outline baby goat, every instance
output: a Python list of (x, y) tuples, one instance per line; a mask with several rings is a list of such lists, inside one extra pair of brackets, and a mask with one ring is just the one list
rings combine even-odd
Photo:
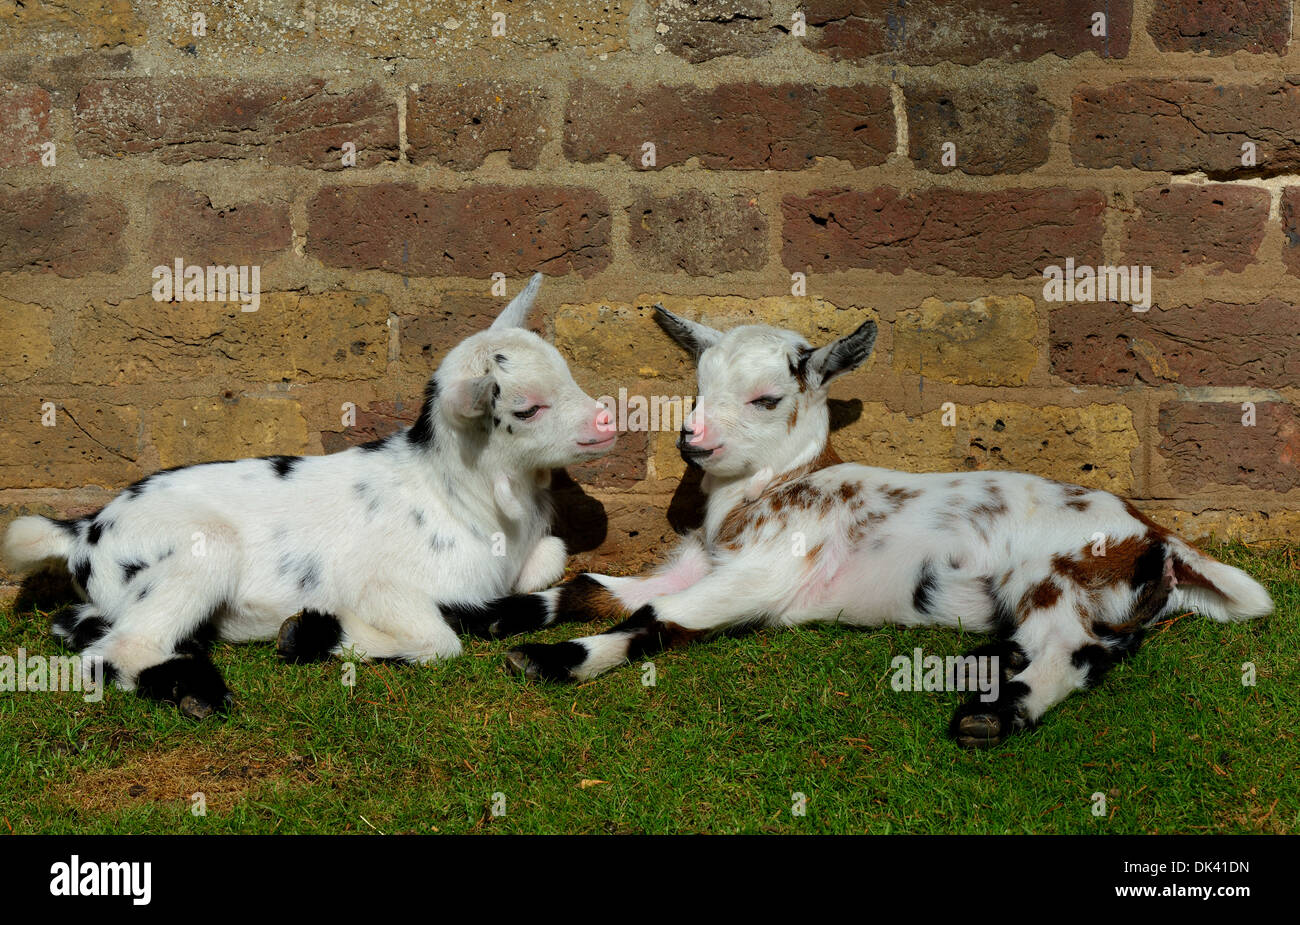
[(1070, 693), (1095, 685), (1113, 664), (1136, 649), (1149, 626), (1161, 615), (1192, 608), (1223, 622), (1261, 616), (1273, 608), (1267, 591), (1242, 571), (1207, 557), (1110, 493), (1014, 472), (910, 473), (841, 462), (828, 443), (827, 385), (869, 358), (877, 331), (872, 322), (818, 350), (792, 332), (761, 326), (739, 326), (724, 334), (657, 308), (660, 325), (698, 359), (699, 402), (684, 423), (678, 445), (685, 459), (702, 467), (708, 500), (704, 527), (682, 541), (670, 563), (648, 577), (628, 578), (583, 574), (557, 589), (492, 604), (503, 618), (520, 613), (533, 621), (622, 619), (605, 633), (552, 645), (526, 644), (507, 653), (507, 667), (528, 677), (552, 680), (588, 679), (613, 667), (741, 625), (781, 626), (829, 620), (862, 626), (940, 624), (995, 634), (998, 641), (976, 652), (997, 657), (1004, 672), (995, 701), (970, 700), (955, 712), (949, 731), (963, 747), (988, 747), (1033, 724)]
[(124, 490), (97, 514), (69, 521), (27, 516), (12, 522), (3, 551), (19, 571), (49, 560), (64, 560), (85, 603), (53, 628), (84, 656), (101, 658), (120, 686), (176, 705), (196, 719), (225, 709), (231, 695), (206, 653), (212, 641), (279, 639), (280, 652), (289, 661), (308, 661), (353, 648), (363, 657), (422, 662), (459, 655), (458, 631), (497, 635), (534, 627), (483, 619), (477, 605), (506, 594), (544, 588), (561, 578), (565, 560), (564, 542), (548, 534), (549, 510), (545, 481), (551, 470), (602, 456), (616, 441), (609, 413), (578, 387), (557, 350), (521, 326), (541, 284), (538, 273), (487, 330), (471, 336), (449, 352), (428, 383), (417, 422), (405, 432), (325, 457), (282, 456), (203, 464), (155, 473)]

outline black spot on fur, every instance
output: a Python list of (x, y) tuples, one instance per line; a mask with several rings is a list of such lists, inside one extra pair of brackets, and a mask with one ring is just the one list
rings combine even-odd
[(88, 557), (79, 561), (73, 568), (73, 575), (76, 582), (83, 592), (87, 592), (88, 588), (88, 584), (92, 574), (92, 566)]
[(534, 631), (547, 625), (548, 613), (545, 602), (539, 595), (511, 595), (481, 604), (439, 604), (439, 610), (445, 620), (456, 632), (483, 638), (496, 638)]
[(425, 520), (424, 515), (421, 511), (412, 509), (411, 516), (414, 522), (417, 527), (423, 527)]
[(508, 365), (507, 358), (504, 354), (498, 353), (494, 355), (494, 361), (499, 368), (506, 369)]
[(219, 635), (218, 619), (225, 605), (220, 604), (215, 607), (184, 637), (175, 646), (176, 653), (181, 655), (196, 656), (206, 656), (216, 641)]
[(187, 656), (173, 658), (140, 672), (135, 688), (140, 696), (177, 705), (184, 714), (192, 718), (201, 719), (216, 713), (227, 713), (232, 697), (219, 671), (205, 655)]
[(111, 521), (104, 521), (96, 518), (90, 525), (86, 537), (87, 543), (92, 546), (97, 544), (100, 540), (104, 531), (111, 527)]
[(297, 456), (281, 455), (273, 455), (265, 458), (271, 465), (276, 475), (282, 478), (287, 478), (297, 464), (301, 461), (301, 457)]
[(75, 651), (80, 652), (106, 635), (110, 627), (106, 620), (98, 616), (90, 616), (77, 621), (75, 611), (67, 610), (54, 617), (52, 629), (63, 636), (67, 645)]
[(299, 589), (305, 591), (315, 589), (320, 583), (320, 566), (318, 560), (312, 559), (303, 565), (299, 574), (298, 585)]
[(312, 610), (305, 611), (288, 619), (282, 625), (277, 638), (277, 654), (284, 660), (292, 664), (303, 664), (325, 660), (342, 639), (342, 630), (338, 619), (332, 615)]
[(1123, 656), (1109, 649), (1105, 646), (1096, 644), (1090, 644), (1077, 649), (1071, 656), (1071, 663), (1077, 668), (1086, 669), (1086, 675), (1083, 681), (1084, 688), (1091, 688), (1096, 686)]
[(917, 583), (914, 589), (912, 600), (914, 608), (917, 612), (924, 614), (929, 613), (933, 600), (934, 593), (937, 588), (937, 579), (931, 560), (927, 559), (923, 562)]
[(425, 388), (423, 401), (420, 413), (415, 423), (407, 432), (408, 442), (414, 445), (426, 448), (432, 447), (436, 439), (435, 422), (435, 414), (438, 395), (438, 387), (435, 380), (430, 379)]
[(152, 591), (152, 585), (148, 584), (144, 584), (139, 590), (136, 595), (136, 601), (139, 602), (144, 600)]
[(120, 562), (123, 573), (123, 579), (124, 583), (129, 582), (136, 574), (147, 566), (145, 562), (138, 560)]
[(380, 438), (360, 444), (358, 448), (367, 452), (372, 452), (383, 448), (387, 443), (388, 437)]
[(501, 422), (499, 417), (493, 416), (492, 419), (493, 427), (495, 428), (499, 427)]

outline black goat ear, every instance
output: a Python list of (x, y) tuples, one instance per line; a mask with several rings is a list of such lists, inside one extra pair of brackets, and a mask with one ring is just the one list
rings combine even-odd
[(877, 335), (877, 324), (869, 319), (852, 332), (812, 352), (806, 359), (806, 375), (810, 383), (817, 387), (824, 387), (835, 378), (862, 365), (871, 354)]
[(696, 360), (710, 347), (714, 345), (722, 336), (721, 332), (706, 325), (683, 318), (670, 312), (660, 304), (655, 304), (655, 320), (665, 332), (680, 345), (689, 351)]

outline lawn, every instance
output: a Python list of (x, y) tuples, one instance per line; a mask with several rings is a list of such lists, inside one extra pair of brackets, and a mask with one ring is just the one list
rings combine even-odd
[[(1158, 628), (1135, 657), (1116, 668), (1098, 690), (1069, 698), (1036, 730), (988, 752), (960, 752), (943, 735), (959, 694), (893, 692), (890, 659), (920, 646), (928, 654), (957, 654), (982, 638), (929, 629), (819, 627), (730, 638), (655, 657), (656, 685), (645, 686), (638, 665), (576, 687), (545, 686), (505, 675), (501, 655), (510, 642), (467, 641), (465, 657), (434, 667), (356, 664), (354, 687), (342, 684), (342, 661), (299, 667), (280, 664), (271, 645), (218, 645), (213, 656), (239, 700), (230, 718), (199, 723), (115, 689), (96, 705), (73, 693), (0, 693), (0, 833), (269, 833), (418, 832), (597, 833), (1296, 832), (1300, 827), (1300, 590), (1294, 549), (1233, 546), (1210, 550), (1265, 581), (1279, 608), (1266, 620), (1229, 626), (1199, 617), (1176, 618)], [(0, 609), (0, 655), (60, 653), (43, 617)], [(582, 632), (564, 626), (534, 638), (554, 642)], [(1255, 664), (1256, 686), (1242, 686), (1244, 662)], [(796, 794), (804, 794), (804, 814), (792, 813)]]

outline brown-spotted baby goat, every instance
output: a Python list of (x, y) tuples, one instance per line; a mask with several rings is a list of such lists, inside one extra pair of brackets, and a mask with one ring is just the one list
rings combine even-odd
[(504, 619), (525, 608), (536, 623), (602, 618), (623, 620), (605, 633), (552, 645), (524, 645), (507, 653), (508, 667), (529, 677), (556, 680), (588, 679), (622, 663), (747, 624), (776, 627), (828, 620), (861, 626), (939, 624), (996, 634), (997, 641), (977, 652), (998, 656), (1003, 676), (995, 701), (972, 700), (958, 709), (949, 729), (961, 746), (985, 747), (1034, 724), (1067, 694), (1095, 685), (1113, 664), (1136, 649), (1149, 626), (1163, 614), (1191, 608), (1220, 621), (1249, 619), (1273, 609), (1268, 592), (1244, 572), (1204, 555), (1112, 494), (1016, 472), (910, 473), (841, 462), (828, 443), (827, 385), (868, 359), (877, 331), (869, 320), (851, 334), (817, 350), (795, 333), (764, 326), (741, 326), (724, 333), (657, 308), (660, 325), (698, 359), (699, 400), (680, 433), (679, 448), (686, 459), (702, 468), (708, 500), (704, 527), (684, 538), (669, 563), (647, 577), (627, 578), (585, 574), (556, 589), (494, 602)]

